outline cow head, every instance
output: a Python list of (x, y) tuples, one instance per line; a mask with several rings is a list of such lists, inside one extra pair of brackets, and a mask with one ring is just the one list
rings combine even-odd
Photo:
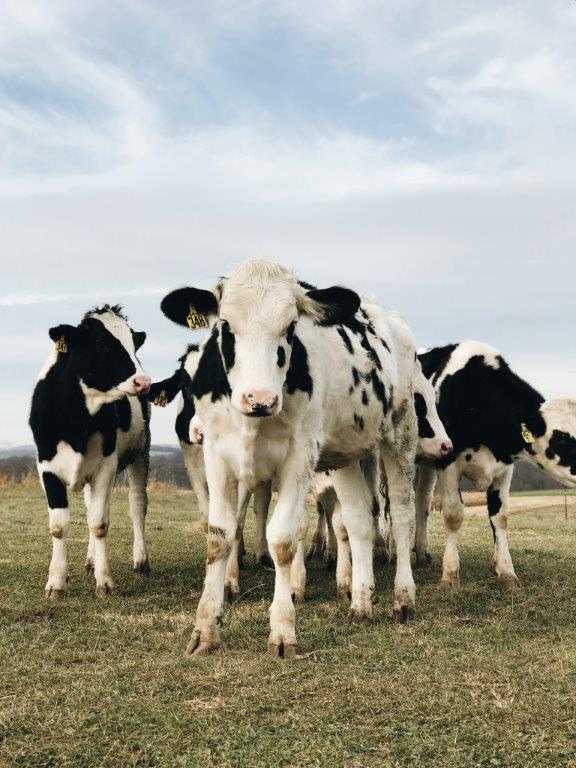
[(529, 441), (533, 437), (534, 443), (528, 442), (526, 450), (544, 471), (565, 486), (576, 487), (576, 400), (556, 399), (544, 402), (540, 409), (541, 414), (545, 423), (546, 430), (544, 435), (535, 437), (528, 432), (524, 431), (525, 439)]
[(80, 380), (82, 388), (89, 402), (89, 411), (92, 400), (94, 406), (120, 399), (126, 395), (145, 395), (150, 387), (150, 379), (143, 370), (136, 356), (136, 352), (144, 342), (147, 335), (143, 332), (133, 332), (119, 306), (104, 305), (87, 313), (79, 326), (60, 325), (50, 329), (49, 336), (55, 342), (58, 354), (66, 357), (70, 362), (72, 371)]
[(436, 406), (436, 393), (431, 383), (422, 373), (419, 360), (415, 362), (416, 368), (414, 402), (418, 425), (418, 455), (432, 459), (441, 459), (451, 453), (453, 446), (439, 417)]
[(198, 316), (213, 318), (217, 324), (219, 349), (230, 386), (232, 405), (247, 416), (268, 416), (277, 414), (282, 408), (284, 387), (294, 345), (299, 342), (295, 334), (299, 321), (305, 316), (317, 324), (326, 326), (339, 323), (355, 314), (360, 304), (360, 297), (351, 290), (339, 287), (319, 290), (300, 284), (292, 273), (276, 264), (253, 259), (241, 265), (227, 278), (223, 279), (213, 291), (190, 288), (181, 288), (167, 295), (161, 303), (162, 310), (168, 318), (184, 326), (198, 327)]

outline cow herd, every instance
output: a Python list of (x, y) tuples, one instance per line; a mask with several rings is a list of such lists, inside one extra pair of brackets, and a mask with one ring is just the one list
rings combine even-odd
[[(136, 356), (146, 334), (132, 330), (120, 307), (105, 305), (88, 312), (78, 326), (62, 325), (49, 330), (54, 346), (33, 392), (30, 422), (37, 448), (39, 474), (48, 502), (52, 553), (45, 593), (53, 600), (63, 596), (67, 578), (68, 490), (84, 489), (89, 531), (86, 571), (95, 577), (97, 594), (104, 597), (115, 588), (106, 548), (111, 493), (117, 472), (128, 469), (130, 513), (134, 531), (134, 570), (150, 572), (144, 532), (150, 437), (150, 403), (162, 406), (179, 397), (176, 431), (203, 521), (207, 544), (206, 575), (188, 653), (203, 654), (219, 647), (224, 603), (240, 595), (238, 562), (242, 554), (244, 520), (252, 495), (256, 519), (255, 553), (259, 563), (276, 569), (268, 646), (269, 655), (292, 659), (296, 653), (295, 604), (304, 598), (306, 575), (307, 496), (315, 492), (319, 516), (308, 557), (320, 556), (335, 565), (338, 596), (351, 600), (350, 619), (357, 624), (371, 622), (374, 599), (374, 549), (383, 548), (395, 563), (393, 618), (406, 622), (416, 607), (411, 551), (419, 563), (428, 563), (427, 520), (436, 485), (441, 495), (446, 534), (442, 583), (459, 585), (458, 538), (465, 511), (458, 486), (464, 476), (485, 492), (494, 541), (494, 559), (499, 585), (509, 593), (519, 588), (507, 541), (508, 499), (514, 460), (527, 458), (565, 485), (576, 486), (576, 400), (547, 400), (514, 373), (494, 349), (478, 342), (463, 342), (418, 353), (413, 336), (402, 316), (345, 287), (318, 289), (277, 264), (253, 259), (240, 265), (210, 291), (186, 286), (163, 298), (160, 308), (169, 320), (194, 330), (207, 329), (202, 344), (189, 346), (173, 376), (152, 384)], [(277, 499), (268, 518), (273, 489)]]

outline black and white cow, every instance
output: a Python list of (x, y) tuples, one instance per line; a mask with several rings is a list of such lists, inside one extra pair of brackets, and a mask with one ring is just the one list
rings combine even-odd
[[(203, 440), (203, 427), (195, 412), (194, 400), (191, 390), (192, 378), (196, 372), (201, 355), (198, 345), (193, 344), (188, 346), (186, 352), (179, 360), (180, 365), (171, 376), (161, 381), (152, 383), (147, 398), (157, 406), (164, 407), (178, 396), (178, 411), (175, 424), (175, 429), (181, 448), (184, 462), (192, 488), (196, 496), (201, 517), (202, 528), (207, 534), (208, 528), (208, 502), (209, 498), (202, 444)], [(244, 522), (250, 496), (241, 485), (240, 488), (236, 538), (228, 559), (225, 583), (225, 593), (227, 601), (234, 602), (240, 594), (239, 577), (239, 566), (244, 553), (243, 534)], [(262, 483), (254, 490), (255, 536), (255, 551), (257, 562), (264, 567), (273, 567), (266, 541), (266, 523), (271, 495), (270, 483)]]
[(207, 573), (188, 652), (205, 653), (220, 645), (226, 561), (235, 538), (238, 482), (250, 489), (275, 478), (279, 498), (267, 527), (267, 540), (276, 571), (275, 590), (270, 612), (269, 653), (293, 658), (296, 650), (295, 613), (291, 595), (290, 568), (307, 527), (306, 498), (315, 469), (330, 469), (350, 539), (353, 560), (351, 620), (361, 624), (371, 619), (374, 584), (372, 560), (372, 514), (379, 514), (379, 457), (387, 475), (392, 523), (397, 544), (397, 567), (394, 595), (394, 617), (405, 620), (414, 607), (415, 589), (410, 560), (410, 527), (414, 520), (413, 481), (418, 426), (413, 397), (417, 362), (414, 339), (402, 316), (363, 300), (353, 291), (338, 287), (319, 290), (298, 281), (292, 273), (278, 265), (254, 259), (239, 266), (212, 291), (184, 287), (167, 295), (160, 306), (168, 318), (182, 325), (194, 327), (199, 316), (213, 317), (216, 324), (201, 349), (201, 358), (190, 386), (204, 431), (204, 454), (209, 492)]
[(519, 586), (508, 547), (507, 524), (509, 493), (514, 461), (520, 458), (530, 460), (565, 486), (576, 486), (576, 401), (559, 399), (547, 401), (526, 382), (515, 374), (498, 352), (486, 344), (472, 341), (466, 341), (432, 349), (419, 355), (423, 370), (436, 390), (438, 412), (454, 444), (453, 452), (434, 464), (424, 463), (419, 466), (416, 496), (417, 517), (416, 548), (418, 559), (427, 560), (427, 518), (437, 480), (441, 496), (447, 539), (443, 562), (442, 583), (454, 586), (459, 585), (459, 565), (458, 542), (465, 511), (459, 491), (460, 478), (466, 477), (480, 490), (486, 491), (488, 511), (494, 538), (494, 561), (499, 584), (505, 591), (514, 592)]
[(147, 574), (149, 569), (144, 530), (147, 502), (146, 488), (149, 460), (149, 406), (145, 397), (150, 385), (150, 379), (143, 370), (135, 353), (145, 341), (146, 334), (131, 329), (119, 306), (106, 305), (88, 312), (78, 326), (60, 325), (49, 330), (54, 346), (34, 388), (29, 421), (36, 445), (39, 476), (48, 502), (50, 531), (52, 536), (52, 556), (45, 591), (50, 599), (59, 599), (64, 593), (68, 570), (66, 538), (70, 527), (67, 488), (78, 490), (84, 487), (90, 536), (86, 564), (87, 572), (95, 574), (97, 596), (107, 596), (114, 588), (108, 557), (106, 539), (109, 527), (110, 496), (117, 472), (127, 467), (130, 486), (129, 503), (134, 532), (133, 558), (135, 571)]

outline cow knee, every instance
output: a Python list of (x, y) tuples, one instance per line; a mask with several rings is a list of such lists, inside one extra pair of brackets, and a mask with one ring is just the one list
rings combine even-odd
[(49, 515), (49, 529), (52, 536), (59, 539), (66, 537), (69, 531), (70, 523), (70, 514), (68, 509), (57, 509), (55, 510), (50, 510)]
[(231, 552), (232, 544), (235, 538), (236, 530), (230, 533), (223, 528), (211, 525), (208, 527), (207, 542), (207, 564), (211, 564), (219, 560), (227, 558)]
[(444, 519), (446, 527), (449, 531), (455, 532), (459, 530), (462, 524), (464, 517), (464, 508), (460, 505), (453, 505), (445, 508), (444, 511)]
[(297, 544), (295, 540), (285, 538), (269, 542), (269, 550), (276, 564), (280, 566), (290, 566), (296, 553)]
[(109, 523), (106, 521), (100, 521), (93, 525), (92, 525), (90, 529), (93, 536), (98, 539), (106, 538), (109, 528)]

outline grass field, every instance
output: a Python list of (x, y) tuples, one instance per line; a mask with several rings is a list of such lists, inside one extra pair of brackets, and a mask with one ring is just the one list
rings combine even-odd
[(391, 624), (391, 569), (378, 569), (379, 602), (371, 628), (354, 628), (347, 621), (345, 608), (336, 604), (334, 579), (317, 564), (309, 569), (309, 599), (297, 612), (300, 658), (292, 663), (266, 659), (267, 614), (274, 574), (256, 568), (251, 555), (242, 574), (243, 600), (226, 611), (222, 648), (215, 656), (192, 661), (184, 655), (203, 578), (204, 548), (192, 495), (181, 492), (151, 494), (148, 528), (152, 573), (149, 580), (135, 581), (131, 569), (126, 492), (114, 492), (110, 549), (119, 591), (105, 602), (94, 597), (92, 582), (82, 575), (86, 534), (80, 497), (74, 498), (69, 595), (63, 603), (48, 603), (43, 596), (50, 546), (43, 501), (37, 489), (0, 489), (0, 650), (2, 683), (0, 693), (0, 766), (212, 767), (405, 766), (437, 767), (452, 766), (576, 766), (576, 509), (565, 522), (563, 500), (555, 507), (512, 515), (510, 543), (524, 590), (516, 599), (499, 594), (491, 567), (491, 534), (486, 520), (472, 515), (465, 525), (462, 546), (462, 587), (455, 593), (438, 587), (442, 532), (439, 516), (432, 518), (433, 567), (416, 571), (419, 615), (411, 626)]

